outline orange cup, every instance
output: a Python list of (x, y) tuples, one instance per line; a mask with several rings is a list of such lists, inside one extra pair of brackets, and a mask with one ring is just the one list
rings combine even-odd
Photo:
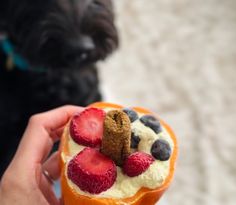
[[(173, 140), (174, 146), (170, 160), (170, 165), (169, 174), (166, 179), (163, 185), (155, 189), (143, 188), (139, 189), (139, 191), (132, 196), (127, 198), (119, 198), (121, 199), (113, 198), (100, 198), (85, 196), (78, 193), (69, 186), (65, 172), (66, 167), (66, 163), (62, 154), (65, 156), (69, 156), (68, 137), (68, 133), (64, 132), (61, 140), (60, 149), (61, 154), (60, 155), (61, 179), (61, 183), (62, 199), (65, 205), (145, 205), (155, 205), (156, 203), (167, 189), (173, 179), (175, 168), (175, 164), (177, 157), (178, 149), (176, 137), (170, 127), (162, 120), (160, 120), (161, 124), (167, 131)], [(88, 107), (105, 108), (118, 108), (116, 109), (122, 108), (122, 106), (110, 103), (102, 102), (99, 102), (92, 104)], [(147, 114), (155, 114), (141, 107), (133, 107), (131, 108), (140, 113)]]

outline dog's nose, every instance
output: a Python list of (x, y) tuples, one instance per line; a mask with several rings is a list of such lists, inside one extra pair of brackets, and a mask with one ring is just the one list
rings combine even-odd
[(82, 48), (85, 50), (93, 50), (95, 47), (95, 45), (92, 38), (88, 36), (85, 36), (81, 37), (81, 38), (79, 42), (79, 44), (81, 47)]
[(92, 38), (88, 36), (82, 36), (78, 39), (74, 40), (71, 42), (70, 43), (70, 48), (72, 48), (68, 52), (66, 57), (73, 61), (74, 60), (80, 62), (78, 63), (85, 61), (83, 60), (87, 60), (91, 52), (95, 49), (95, 45)]

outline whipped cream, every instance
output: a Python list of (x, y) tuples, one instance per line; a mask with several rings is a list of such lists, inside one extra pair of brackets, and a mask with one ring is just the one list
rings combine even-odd
[[(67, 178), (69, 186), (77, 192), (83, 195), (95, 197), (108, 198), (124, 198), (133, 196), (140, 188), (144, 187), (154, 189), (161, 186), (165, 181), (165, 180), (169, 174), (170, 166), (170, 160), (164, 161), (155, 160), (145, 172), (139, 175), (134, 177), (130, 177), (124, 174), (121, 168), (117, 166), (117, 177), (115, 182), (112, 187), (105, 191), (99, 194), (92, 194), (83, 191), (75, 184), (69, 179)], [(151, 147), (154, 142), (158, 139), (162, 139), (166, 140), (169, 144), (173, 152), (174, 143), (166, 130), (162, 127), (163, 132), (157, 134), (150, 128), (144, 125), (138, 120), (137, 120), (130, 124), (133, 132), (140, 137), (140, 140), (137, 151), (141, 151), (151, 155)], [(73, 140), (69, 134), (69, 130), (68, 127), (66, 131), (69, 137), (68, 146), (69, 144), (69, 153), (70, 157), (62, 156), (66, 164), (68, 164), (70, 160), (82, 150), (86, 147), (77, 144)], [(139, 118), (143, 115), (139, 113)], [(65, 171), (67, 172), (67, 168)]]

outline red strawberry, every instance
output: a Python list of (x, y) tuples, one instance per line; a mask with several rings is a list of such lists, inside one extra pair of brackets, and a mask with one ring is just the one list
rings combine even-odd
[(88, 108), (76, 115), (72, 118), (70, 126), (70, 133), (74, 141), (79, 144), (86, 146), (95, 147), (100, 146), (102, 137), (103, 135), (103, 127), (105, 115), (105, 113), (102, 109), (92, 108)]
[(81, 152), (74, 157), (69, 163), (68, 168), (68, 178), (72, 180), (81, 190), (86, 191), (92, 194), (98, 194), (110, 188), (114, 184), (117, 175), (116, 166), (112, 160), (106, 156), (102, 154), (97, 150), (93, 148), (84, 148)]
[(150, 165), (154, 162), (154, 158), (150, 155), (146, 153), (142, 152), (136, 152), (128, 156), (124, 162), (123, 167), (123, 172), (127, 175), (131, 177), (137, 176), (139, 175), (148, 169)]

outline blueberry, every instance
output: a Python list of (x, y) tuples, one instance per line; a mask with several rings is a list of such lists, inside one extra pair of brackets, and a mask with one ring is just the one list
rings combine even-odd
[(165, 161), (169, 159), (171, 155), (171, 149), (169, 143), (166, 141), (161, 139), (157, 139), (159, 140), (156, 140), (153, 144), (151, 148), (151, 152), (152, 156), (156, 158), (156, 159), (161, 161)]
[(124, 108), (123, 111), (124, 112), (127, 114), (131, 122), (131, 123), (138, 119), (138, 115), (137, 112), (136, 112), (133, 110), (129, 108)]
[(131, 148), (135, 148), (133, 149), (137, 148), (140, 141), (140, 137), (136, 135), (132, 132), (131, 137)]
[(161, 124), (160, 126), (160, 121), (158, 119), (151, 115), (143, 115), (140, 119), (141, 122), (146, 126), (152, 129), (154, 132), (158, 134), (159, 133), (162, 131)]

